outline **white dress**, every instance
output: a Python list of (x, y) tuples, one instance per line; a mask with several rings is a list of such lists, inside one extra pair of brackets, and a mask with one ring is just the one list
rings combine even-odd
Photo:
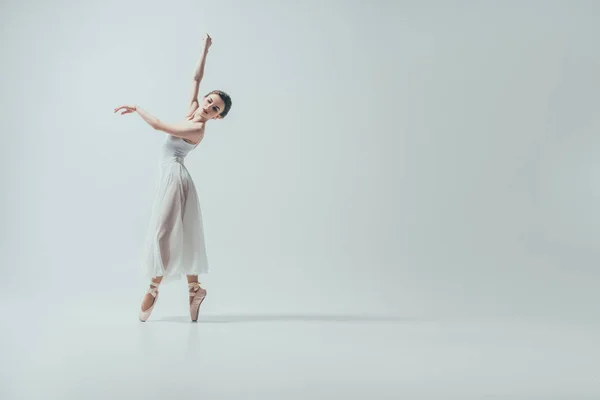
[(186, 155), (196, 147), (182, 139), (168, 134), (162, 149), (160, 164), (160, 174), (145, 245), (144, 250), (144, 266), (147, 278), (163, 277), (163, 282), (180, 278), (186, 275), (198, 275), (209, 272), (206, 251), (202, 215), (198, 196), (193, 180), (184, 163)]

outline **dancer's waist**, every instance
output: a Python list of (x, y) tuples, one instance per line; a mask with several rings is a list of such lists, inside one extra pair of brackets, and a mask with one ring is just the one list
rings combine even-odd
[(185, 157), (183, 156), (165, 156), (167, 157), (163, 157), (161, 161), (163, 164), (166, 163), (172, 163), (174, 162), (182, 164), (184, 163)]

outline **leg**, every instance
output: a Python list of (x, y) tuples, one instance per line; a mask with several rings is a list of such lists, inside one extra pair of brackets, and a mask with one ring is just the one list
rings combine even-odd
[(198, 282), (198, 275), (186, 275), (188, 283), (191, 283)]
[[(170, 264), (171, 256), (174, 240), (174, 232), (177, 222), (177, 193), (171, 189), (175, 186), (173, 184), (166, 195), (165, 201), (160, 210), (157, 228), (157, 242), (160, 264), (160, 270), (164, 273)], [(156, 300), (158, 293), (158, 288), (163, 278), (162, 274), (161, 276), (156, 276), (151, 280), (150, 287), (143, 299), (141, 307), (140, 320), (145, 321), (149, 317)], [(155, 268), (155, 273), (159, 272)]]
[(169, 188), (165, 196), (165, 200), (160, 210), (158, 223), (157, 242), (160, 255), (160, 260), (163, 270), (169, 268), (172, 254), (172, 251), (177, 250), (177, 244), (180, 239), (176, 236), (182, 223), (181, 218), (183, 212), (182, 199), (180, 188), (176, 183), (172, 183)]
[(150, 286), (145, 297), (143, 301), (142, 308), (139, 313), (139, 317), (140, 321), (144, 322), (148, 320), (156, 303), (158, 296), (158, 287), (161, 281), (162, 281), (162, 277), (157, 277), (152, 279)]
[[(155, 301), (155, 297), (149, 292), (144, 297), (141, 307), (142, 311), (146, 311), (153, 305)], [(151, 283), (158, 285), (162, 282), (162, 277), (156, 277), (151, 280)], [(150, 288), (154, 287), (151, 284)]]
[(190, 310), (190, 316), (192, 321), (197, 321), (199, 312), (199, 308), (203, 301), (206, 296), (207, 291), (200, 286), (197, 275), (187, 275), (188, 285), (189, 290)]
[(184, 199), (182, 183), (175, 175), (164, 187), (164, 194), (158, 199), (153, 210), (151, 229), (147, 250), (147, 256), (148, 268), (151, 272), (152, 279), (148, 290), (143, 299), (140, 312), (140, 320), (144, 321), (148, 319), (157, 300), (158, 294), (158, 287), (166, 275), (178, 273), (176, 269), (180, 262), (180, 254), (182, 246), (182, 220)]
[(187, 275), (188, 286), (190, 294), (190, 306), (192, 303), (194, 294), (200, 287), (200, 285), (198, 281), (198, 275)]

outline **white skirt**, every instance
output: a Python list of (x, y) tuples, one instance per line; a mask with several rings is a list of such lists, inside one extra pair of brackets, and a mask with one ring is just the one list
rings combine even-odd
[(145, 273), (148, 278), (163, 277), (163, 282), (181, 278), (186, 275), (200, 275), (209, 271), (206, 250), (202, 216), (198, 195), (192, 178), (184, 164), (182, 159), (173, 159), (161, 164), (161, 174), (159, 179), (144, 249), (144, 263)]

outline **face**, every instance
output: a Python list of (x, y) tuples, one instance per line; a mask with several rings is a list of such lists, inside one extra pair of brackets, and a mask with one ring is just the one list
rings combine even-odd
[(198, 109), (195, 114), (199, 117), (206, 120), (213, 119), (217, 119), (221, 118), (220, 115), (224, 108), (224, 102), (218, 94), (213, 93), (203, 98), (201, 103)]

